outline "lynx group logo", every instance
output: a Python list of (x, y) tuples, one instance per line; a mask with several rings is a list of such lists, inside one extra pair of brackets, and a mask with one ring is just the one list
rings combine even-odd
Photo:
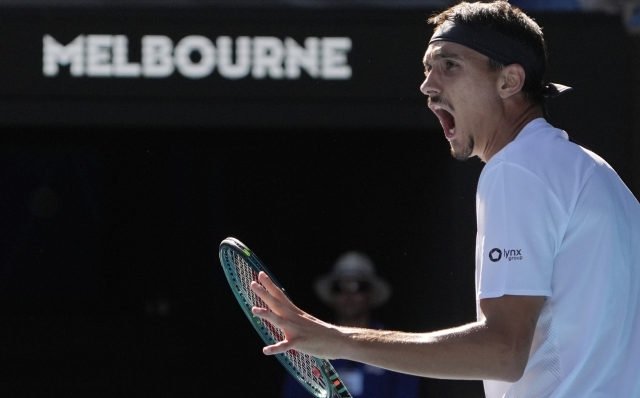
[(508, 261), (515, 261), (522, 260), (523, 256), (520, 249), (505, 249), (493, 248), (489, 253), (488, 258), (493, 262), (497, 262), (503, 259), (503, 258)]
[(139, 40), (140, 54), (130, 54), (129, 37), (125, 35), (80, 35), (70, 42), (63, 44), (47, 33), (43, 37), (43, 76), (54, 77), (59, 75), (61, 66), (67, 67), (70, 77), (165, 78), (177, 73), (187, 78), (194, 79), (206, 78), (215, 72), (224, 79), (239, 79), (247, 77), (255, 79), (299, 79), (302, 72), (314, 79), (331, 80), (349, 80), (353, 73), (347, 57), (353, 42), (347, 37), (306, 37), (302, 45), (290, 37), (282, 39), (270, 36), (249, 37), (245, 36), (236, 37), (222, 36), (212, 40), (204, 36), (194, 35), (187, 36), (175, 43), (171, 38), (161, 35), (144, 35)]

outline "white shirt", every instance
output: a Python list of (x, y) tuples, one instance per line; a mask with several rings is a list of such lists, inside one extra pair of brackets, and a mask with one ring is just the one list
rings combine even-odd
[[(556, 398), (595, 397), (640, 397), (640, 205), (610, 166), (595, 154), (570, 142), (565, 132), (554, 128), (543, 119), (536, 119), (527, 125), (513, 141), (490, 159), (481, 173), (477, 194), (476, 288), (478, 300), (506, 295), (530, 295), (547, 297), (537, 324), (529, 360), (523, 377), (516, 383), (485, 381), (486, 397), (552, 397)], [(483, 318), (478, 305), (478, 318)]]

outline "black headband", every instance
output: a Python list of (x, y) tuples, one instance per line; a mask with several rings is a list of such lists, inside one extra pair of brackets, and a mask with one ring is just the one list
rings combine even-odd
[[(528, 76), (542, 76), (542, 63), (535, 55), (533, 51), (519, 42), (487, 26), (481, 25), (473, 25), (463, 22), (447, 20), (436, 31), (428, 44), (439, 41), (448, 41), (457, 43), (476, 51), (492, 59), (505, 65), (516, 63), (521, 65)], [(554, 97), (572, 88), (559, 84), (550, 83), (543, 88), (543, 96), (548, 97)]]

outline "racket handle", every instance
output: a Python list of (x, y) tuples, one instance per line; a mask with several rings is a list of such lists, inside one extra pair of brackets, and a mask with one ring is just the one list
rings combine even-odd
[(323, 367), (333, 387), (334, 393), (341, 398), (352, 398), (352, 396), (347, 389), (343, 382), (342, 382), (334, 368), (328, 363), (325, 361), (323, 361)]

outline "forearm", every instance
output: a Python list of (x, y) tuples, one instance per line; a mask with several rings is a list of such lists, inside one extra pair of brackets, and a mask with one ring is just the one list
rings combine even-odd
[(404, 373), (427, 377), (453, 379), (489, 379), (511, 381), (519, 379), (526, 364), (529, 346), (524, 342), (519, 342), (491, 331), (482, 321), (459, 327), (432, 333), (411, 333), (343, 328), (337, 328), (341, 333), (340, 344), (345, 358)]
[(480, 300), (480, 308), (483, 315), (482, 321), (451, 329), (430, 333), (409, 333), (360, 329), (330, 325), (300, 310), (268, 278), (265, 273), (258, 275), (266, 289), (256, 282), (252, 283), (252, 289), (272, 309), (253, 307), (253, 314), (270, 322), (285, 332), (285, 339), (262, 350), (269, 355), (282, 353), (292, 349), (323, 358), (345, 358), (400, 372), (428, 377), (458, 379), (486, 379), (510, 381), (518, 380), (526, 367), (538, 317), (545, 302), (544, 296), (505, 296)]

